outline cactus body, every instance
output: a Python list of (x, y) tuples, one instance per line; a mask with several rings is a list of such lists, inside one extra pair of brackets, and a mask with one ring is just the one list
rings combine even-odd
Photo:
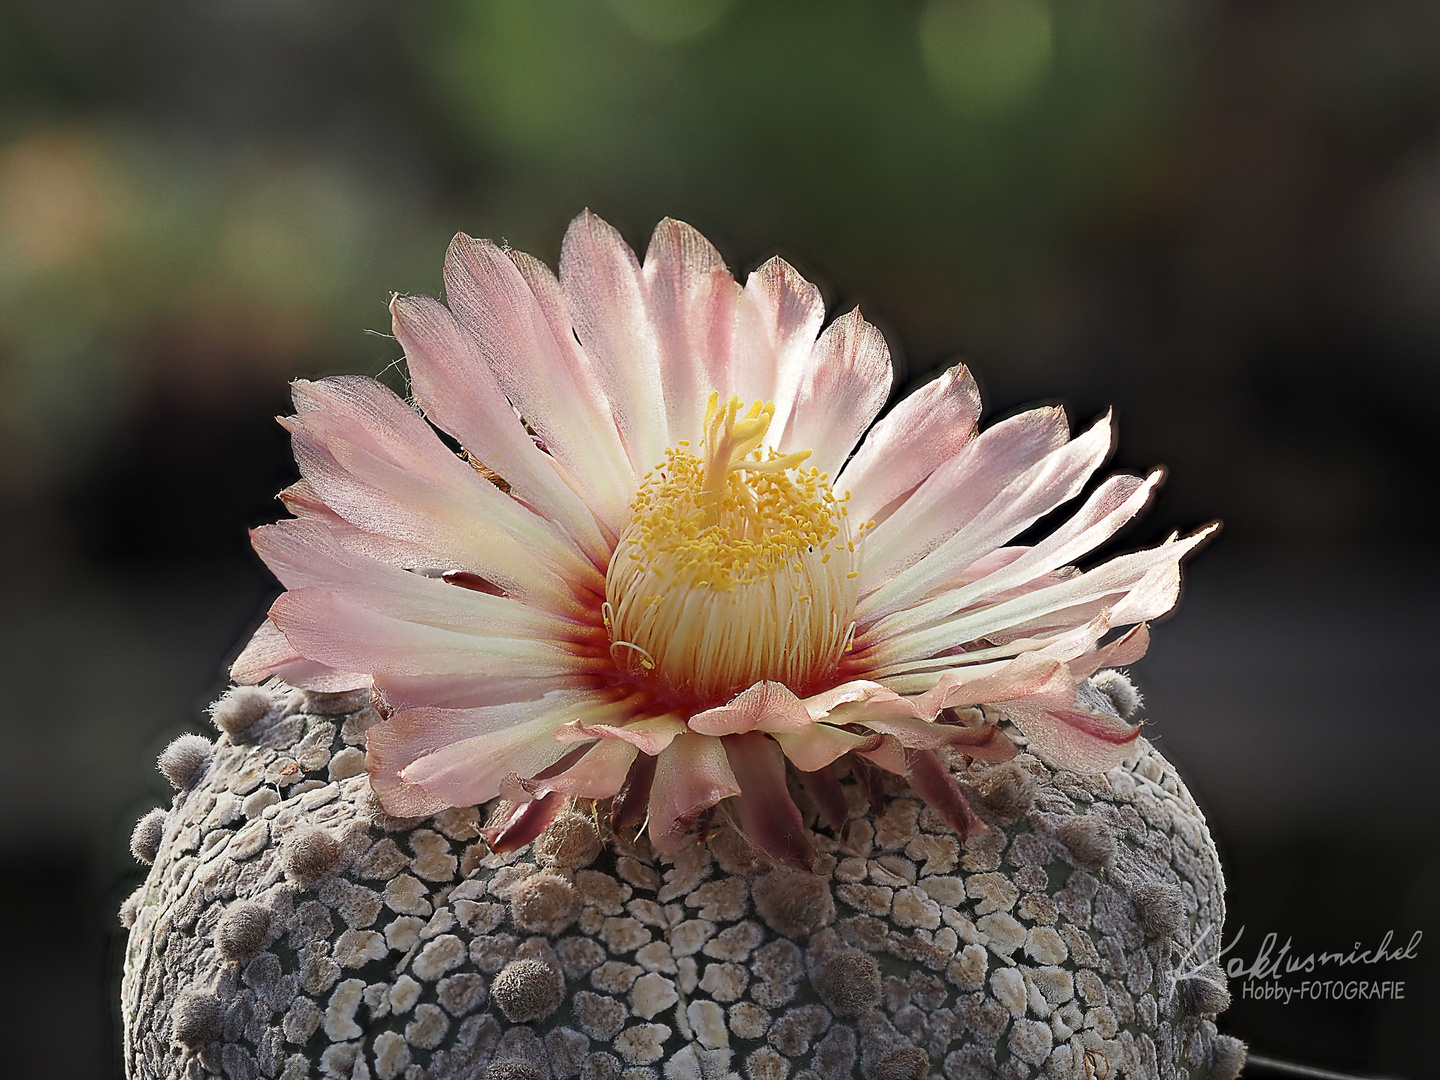
[(843, 782), (852, 817), (843, 843), (808, 814), (818, 859), (814, 876), (767, 864), (728, 826), (663, 862), (643, 843), (603, 835), (593, 815), (567, 811), (534, 843), (501, 857), (487, 852), (475, 807), (421, 820), (394, 820), (378, 810), (363, 769), (363, 730), (378, 718), (363, 699), (291, 693), (261, 718), (220, 738), (205, 774), (175, 797), (146, 882), (124, 908), (131, 927), (122, 988), (127, 1071), (137, 1080), (179, 1077), (554, 1080), (788, 1080), (864, 1080), (1234, 1077), (1244, 1049), (1216, 1031), (1213, 1014), (1228, 1002), (1221, 975), (1203, 964), (1224, 923), (1223, 877), (1204, 818), (1171, 767), (1143, 738), (1126, 764), (1099, 777), (1052, 770), (1030, 754), (1000, 767), (951, 768), (991, 829), (961, 845), (947, 824), (900, 783), (887, 781), (878, 815), (852, 779)]

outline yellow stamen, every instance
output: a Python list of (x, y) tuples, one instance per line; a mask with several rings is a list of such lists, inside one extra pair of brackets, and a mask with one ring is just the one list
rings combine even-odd
[(836, 665), (853, 627), (859, 560), (845, 508), (817, 468), (801, 468), (809, 450), (782, 454), (764, 444), (774, 413), (773, 404), (757, 402), (746, 408), (737, 396), (723, 403), (714, 392), (707, 401), (701, 456), (683, 442), (666, 452), (666, 461), (646, 477), (632, 505), (633, 520), (616, 548), (607, 576), (607, 621), (615, 663), (629, 673), (657, 677), (675, 689), (706, 696), (731, 694), (761, 679), (774, 679), (796, 688), (818, 681)]

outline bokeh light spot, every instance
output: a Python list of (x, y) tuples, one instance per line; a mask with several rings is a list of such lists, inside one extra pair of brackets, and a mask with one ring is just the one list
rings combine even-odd
[(1027, 99), (1041, 83), (1049, 67), (1053, 46), (1052, 12), (1044, 0), (931, 0), (919, 19), (919, 38), (926, 71), (938, 96), (953, 109), (968, 117), (996, 114)]
[(699, 37), (716, 25), (730, 7), (731, 0), (611, 0), (611, 5), (618, 17), (633, 34), (643, 40), (658, 44), (677, 44)]

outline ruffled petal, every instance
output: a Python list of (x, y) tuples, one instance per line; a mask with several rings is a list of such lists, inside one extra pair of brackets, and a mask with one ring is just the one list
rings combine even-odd
[(881, 739), (881, 735), (854, 733), (826, 723), (815, 723), (803, 731), (774, 733), (773, 737), (789, 760), (802, 772), (813, 772), (830, 765), (847, 753), (868, 751), (875, 748)]
[(470, 336), (504, 392), (542, 442), (568, 481), (611, 534), (618, 535), (629, 522), (629, 504), (639, 480), (627, 457), (606, 396), (590, 360), (576, 343), (559, 285), (551, 271), (536, 259), (461, 234), (455, 238), (446, 257), (444, 277), (449, 304), (459, 325)]
[(506, 480), (513, 494), (548, 519), (561, 525), (595, 564), (605, 566), (615, 537), (606, 538), (585, 502), (556, 470), (555, 459), (541, 451), (526, 431), (489, 366), (477, 352), (473, 338), (461, 332), (449, 310), (429, 297), (394, 297), (391, 304), (393, 330), (404, 351), (415, 398), (430, 420), (456, 438), (472, 455)]
[(757, 729), (773, 732), (791, 732), (807, 730), (813, 723), (811, 713), (789, 688), (778, 682), (766, 681), (756, 684), (739, 694), (726, 705), (707, 710), (689, 717), (689, 728), (703, 734), (718, 736), (742, 733)]
[(657, 757), (649, 804), (648, 836), (656, 850), (668, 854), (678, 849), (701, 814), (720, 801), (740, 793), (739, 785), (731, 768), (721, 739), (695, 733), (678, 735)]
[(617, 739), (602, 738), (588, 748), (584, 754), (568, 768), (554, 775), (523, 782), (523, 786), (534, 795), (542, 795), (553, 792), (576, 798), (601, 799), (615, 796), (620, 790), (639, 751), (632, 743)]
[(1103, 668), (1123, 667), (1134, 663), (1143, 657), (1148, 650), (1150, 639), (1147, 624), (1141, 623), (1114, 641), (1069, 662), (1072, 674), (1076, 679), (1087, 678)]
[(878, 329), (861, 318), (857, 308), (830, 323), (816, 342), (800, 382), (794, 406), (776, 446), (783, 452), (811, 450), (813, 455), (806, 464), (833, 479), (889, 397), (893, 378), (887, 344)]
[(851, 493), (846, 507), (859, 523), (883, 517), (891, 504), (909, 494), (941, 464), (958, 453), (975, 437), (981, 406), (978, 388), (972, 374), (962, 365), (957, 365), (902, 400), (872, 428), (852, 460), (843, 468), (834, 486), (837, 491)]
[(560, 262), (560, 282), (580, 345), (591, 359), (605, 391), (629, 459), (636, 474), (642, 475), (664, 460), (664, 452), (673, 442), (668, 423), (659, 345), (648, 314), (641, 268), (633, 252), (613, 227), (588, 210), (573, 220), (565, 235)]
[(612, 739), (624, 742), (651, 756), (659, 755), (680, 735), (687, 730), (684, 718), (676, 714), (669, 713), (626, 722), (601, 722), (577, 720), (561, 729), (556, 736), (563, 741), (569, 742), (592, 738)]
[(802, 817), (787, 789), (785, 759), (778, 744), (766, 735), (756, 732), (727, 736), (723, 741), (730, 765), (740, 789), (735, 805), (742, 833), (751, 842), (776, 859), (802, 870), (810, 870), (815, 856), (807, 836)]

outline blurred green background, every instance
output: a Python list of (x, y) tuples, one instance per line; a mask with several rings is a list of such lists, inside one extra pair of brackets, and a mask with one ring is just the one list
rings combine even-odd
[[(1440, 908), (1435, 727), (1437, 396), (1440, 374), (1440, 6), (1426, 0), (796, 0), (456, 0), (393, 5), (361, 0), (0, 0), (0, 746), (0, 912), (8, 937), (0, 995), (6, 1076), (116, 1077), (119, 902), (140, 878), (125, 845), (134, 818), (165, 795), (152, 758), (223, 686), (223, 671), (276, 588), (247, 547), (245, 529), (280, 513), (271, 496), (294, 475), (276, 415), (289, 378), (339, 370), (397, 376), (385, 305), (391, 290), (438, 293), (444, 243), (460, 228), (555, 260), (566, 221), (589, 205), (642, 247), (661, 215), (684, 218), (709, 235), (739, 274), (778, 252), (820, 283), (837, 311), (858, 303), (889, 337), (905, 387), (957, 355), (973, 365), (992, 417), (1037, 400), (1064, 400), (1077, 422), (1118, 407), (1121, 467), (1173, 470), (1161, 502), (1122, 547), (1222, 516), (1227, 533), (1192, 566), (1186, 602), (1137, 671), (1155, 729), (1208, 808), (1230, 865), (1233, 920), (1250, 948), (1272, 929), (1303, 953), (1434, 928)], [(1408, 980), (1406, 1001), (1325, 1006), (1239, 1002), (1221, 1025), (1262, 1051), (1330, 1067), (1440, 1076), (1424, 1034), (1440, 1003), (1440, 971), (1426, 941), (1419, 960), (1384, 975)]]

